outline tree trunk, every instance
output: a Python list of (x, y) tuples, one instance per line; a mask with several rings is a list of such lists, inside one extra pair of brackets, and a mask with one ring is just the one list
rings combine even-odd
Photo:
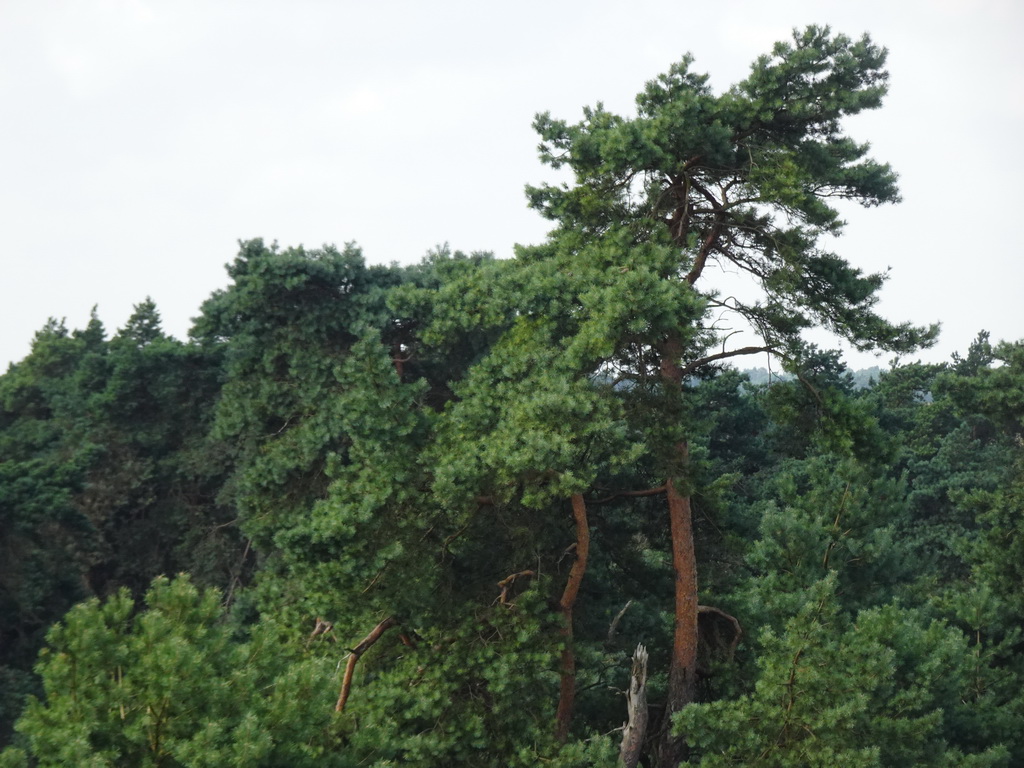
[(572, 717), (576, 685), (575, 658), (573, 644), (573, 609), (586, 568), (589, 550), (589, 529), (585, 502), (581, 494), (574, 494), (571, 499), (576, 529), (575, 558), (559, 606), (564, 618), (563, 632), (565, 644), (561, 655), (560, 674), (560, 693), (556, 716), (555, 735), (557, 741), (564, 743), (567, 739)]
[[(696, 561), (690, 497), (682, 494), (677, 486), (679, 475), (685, 471), (689, 461), (688, 446), (684, 441), (675, 446), (676, 459), (673, 471), (665, 485), (669, 515), (674, 579), (674, 632), (666, 704), (661, 725), (657, 748), (657, 768), (676, 768), (685, 757), (686, 745), (684, 740), (671, 734), (672, 716), (694, 700), (697, 669), (698, 623), (698, 591)], [(669, 338), (660, 348), (660, 373), (667, 390), (677, 394), (681, 393), (683, 374), (680, 364), (682, 353), (682, 342), (677, 338)]]
[[(697, 668), (698, 622), (698, 590), (690, 497), (679, 494), (674, 479), (668, 479), (667, 490), (672, 546), (672, 559), (674, 575), (674, 633), (666, 703), (659, 742), (657, 765), (661, 768), (675, 768), (685, 757), (686, 746), (684, 740), (671, 734), (672, 716), (694, 700)], [(683, 445), (679, 448), (685, 456), (687, 446)]]

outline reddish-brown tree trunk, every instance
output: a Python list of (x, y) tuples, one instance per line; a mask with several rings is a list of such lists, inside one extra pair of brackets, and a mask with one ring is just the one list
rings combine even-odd
[[(657, 768), (675, 768), (685, 756), (686, 745), (683, 739), (671, 735), (672, 716), (694, 700), (696, 681), (698, 630), (698, 591), (696, 561), (690, 496), (679, 491), (679, 475), (685, 471), (689, 460), (687, 443), (681, 442), (675, 446), (675, 469), (665, 484), (670, 526), (674, 580), (674, 632), (666, 702), (657, 749)], [(676, 394), (681, 393), (683, 373), (680, 363), (682, 355), (682, 345), (679, 339), (673, 338), (666, 341), (661, 348), (660, 372), (667, 389)]]
[(586, 569), (589, 550), (589, 529), (585, 502), (582, 494), (574, 494), (571, 499), (574, 520), (576, 527), (575, 558), (559, 605), (564, 621), (563, 632), (565, 644), (561, 655), (560, 674), (560, 693), (556, 716), (555, 737), (560, 743), (566, 741), (571, 723), (576, 685), (575, 658), (573, 644), (573, 609)]
[[(671, 717), (694, 700), (697, 668), (698, 618), (698, 589), (690, 498), (679, 493), (674, 478), (667, 481), (667, 498), (669, 511), (674, 579), (674, 632), (666, 704), (657, 764), (661, 768), (675, 768), (685, 756), (685, 744), (682, 739), (671, 735)], [(685, 457), (687, 447), (683, 444), (678, 448)]]
[(669, 480), (667, 490), (671, 531), (673, 568), (675, 573), (675, 613), (673, 650), (670, 670), (669, 693), (675, 700), (670, 702), (674, 711), (693, 701), (697, 659), (698, 597), (695, 550), (693, 538), (690, 498), (679, 493), (673, 480)]

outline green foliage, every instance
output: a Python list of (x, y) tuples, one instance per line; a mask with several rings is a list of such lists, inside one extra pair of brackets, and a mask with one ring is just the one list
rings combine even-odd
[[(545, 763), (560, 751), (550, 735), (557, 692), (555, 627), (552, 614), (534, 588), (519, 595), (514, 603), (468, 610), (460, 622), (447, 628), (444, 635), (431, 633), (413, 652), (392, 641), (402, 655), (389, 664), (368, 665), (360, 686), (344, 716), (342, 727), (352, 749), (374, 765), (529, 766)], [(554, 764), (582, 764), (563, 760)]]
[(905, 574), (904, 556), (899, 542), (894, 539), (892, 522), (905, 514), (904, 492), (898, 483), (874, 477), (857, 464), (830, 456), (783, 463), (770, 485), (768, 497), (759, 505), (761, 514), (760, 535), (749, 549), (748, 561), (757, 577), (751, 581), (750, 602), (758, 608), (754, 614), (760, 622), (794, 614), (795, 606), (804, 600), (804, 590), (833, 572), (845, 605), (855, 607), (877, 605), (895, 590)]
[(223, 619), (218, 591), (199, 592), (185, 576), (173, 580), (157, 579), (145, 597), (146, 608), (137, 614), (131, 597), (123, 590), (102, 603), (94, 599), (76, 606), (48, 635), (49, 645), (38, 663), (46, 694), (45, 701), (32, 699), (18, 726), (39, 766), (229, 766), (342, 764), (328, 754), (331, 690), (325, 685), (332, 677), (326, 665), (301, 662), (290, 665), (259, 628), (245, 644), (235, 640), (236, 628)]
[[(1018, 366), (1001, 364), (994, 355), (986, 333), (982, 332), (963, 359), (955, 355), (953, 365), (933, 366), (914, 365), (897, 368), (883, 375), (877, 387), (865, 396), (896, 447), (890, 473), (907, 477), (910, 507), (909, 514), (897, 523), (897, 535), (911, 547), (918, 575), (918, 587), (925, 596), (947, 587), (958, 589), (972, 569), (964, 553), (979, 531), (975, 510), (966, 500), (1005, 488), (1011, 481), (1011, 471), (1019, 451), (1016, 435), (1020, 432), (1019, 406), (1013, 403), (1022, 382)], [(1012, 361), (1014, 345), (1002, 345), (1003, 354)]]
[(759, 673), (753, 691), (735, 700), (693, 705), (682, 712), (676, 722), (694, 749), (690, 762), (704, 766), (825, 767), (837, 765), (876, 766), (1008, 766), (1006, 749), (997, 746), (967, 758), (943, 742), (944, 711), (954, 708), (965, 686), (968, 659), (963, 636), (938, 622), (925, 623), (919, 616), (893, 605), (860, 613), (852, 623), (840, 612), (834, 576), (828, 576), (801, 593), (803, 601), (778, 633), (766, 628), (759, 638)]
[(216, 408), (212, 435), (232, 448), (237, 469), (221, 497), (241, 509), (245, 532), (265, 551), (270, 551), (276, 529), (324, 495), (328, 457), (344, 453), (346, 443), (341, 410), (335, 406), (346, 385), (337, 375), (337, 367), (361, 334), (385, 325), (384, 289), (398, 281), (394, 269), (366, 267), (359, 249), (349, 244), (343, 252), (330, 247), (308, 253), (301, 248), (279, 251), (256, 240), (241, 244), (240, 253), (228, 270), (234, 284), (207, 299), (191, 333), (204, 348), (224, 348), (224, 387)]
[[(631, 117), (589, 107), (577, 125), (538, 115), (542, 160), (574, 171), (573, 184), (530, 188), (530, 202), (558, 225), (547, 241), (504, 261), (441, 247), (411, 268), (367, 266), (358, 248), (286, 249), (246, 241), (228, 270), (232, 283), (205, 302), (187, 344), (168, 338), (149, 299), (110, 340), (96, 316), (79, 332), (52, 321), (38, 334), (31, 354), (0, 379), (0, 717), (10, 721), (31, 697), (0, 767), (62, 765), (604, 766), (615, 764), (630, 651), (641, 641), (651, 650), (651, 742), (663, 711), (687, 741), (690, 764), (774, 766), (1004, 766), (1024, 762), (1022, 635), (1024, 344), (990, 344), (986, 333), (949, 366), (899, 365), (862, 391), (837, 354), (804, 343), (802, 330), (822, 326), (859, 347), (906, 352), (931, 342), (936, 329), (887, 322), (874, 311), (884, 275), (866, 275), (821, 245), (844, 226), (832, 197), (872, 206), (898, 200), (894, 172), (844, 132), (843, 119), (879, 106), (887, 86), (884, 49), (811, 26), (754, 63), (747, 79), (716, 95), (688, 57), (644, 88)], [(701, 587), (697, 632), (698, 681), (680, 713), (670, 712), (677, 549), (692, 543)], [(722, 362), (770, 349), (792, 377), (755, 387)], [(708, 266), (745, 274), (759, 291), (750, 303), (720, 296)], [(691, 531), (669, 530), (664, 493), (671, 486), (690, 498)], [(553, 728), (561, 689), (575, 690), (575, 716), (564, 742)], [(333, 712), (345, 658), (359, 659), (344, 712)], [(724, 330), (739, 315), (758, 339), (735, 348)], [(368, 645), (359, 641), (385, 619), (396, 626)], [(49, 626), (36, 679), (27, 672)], [(574, 525), (580, 503), (590, 515), (583, 532)]]
[(776, 383), (764, 390), (761, 399), (773, 422), (768, 435), (769, 448), (781, 455), (804, 456), (817, 452), (849, 455), (869, 464), (883, 463), (891, 458), (892, 449), (865, 399), (854, 397), (855, 389), (853, 375), (839, 359), (838, 351), (825, 352), (809, 345), (789, 367), (797, 373), (793, 379)]
[[(61, 324), (52, 322), (37, 335), (31, 354), (0, 379), (0, 610), (4, 616), (0, 663), (23, 683), (48, 626), (76, 602), (92, 594), (107, 595), (124, 585), (141, 595), (155, 575), (187, 568), (200, 583), (227, 586), (236, 577), (237, 537), (222, 525), (231, 512), (211, 502), (216, 489), (223, 481), (222, 464), (205, 441), (209, 413), (218, 388), (215, 357), (165, 336), (160, 330), (158, 313), (151, 301), (141, 303), (124, 328), (108, 341), (95, 314), (85, 330), (70, 332)], [(0, 736), (9, 725), (0, 721)]]
[[(280, 554), (282, 573), (295, 583), (290, 588), (302, 607), (302, 617), (348, 615), (354, 623), (362, 618), (372, 627), (376, 612), (399, 613), (429, 611), (436, 601), (431, 597), (444, 577), (438, 561), (444, 557), (442, 542), (455, 530), (442, 510), (424, 502), (421, 491), (425, 471), (420, 461), (424, 427), (430, 418), (416, 406), (422, 387), (401, 386), (389, 352), (372, 337), (354, 345), (348, 358), (339, 367), (339, 376), (347, 385), (332, 405), (338, 415), (338, 433), (346, 440), (345, 453), (329, 455), (324, 473), (328, 483), (322, 499), (299, 514), (279, 522), (275, 542)], [(281, 584), (262, 584), (265, 593), (278, 592), (275, 611), (281, 610)]]
[(817, 245), (822, 234), (837, 234), (844, 224), (828, 198), (846, 198), (868, 207), (899, 199), (892, 169), (867, 157), (868, 147), (842, 134), (841, 118), (879, 107), (886, 90), (885, 51), (865, 37), (857, 42), (824, 28), (811, 26), (754, 63), (749, 77), (722, 95), (713, 95), (704, 76), (691, 72), (689, 56), (653, 82), (637, 97), (637, 117), (627, 118), (608, 113), (601, 105), (584, 110), (584, 120), (574, 126), (543, 113), (536, 120), (543, 160), (554, 167), (569, 166), (575, 174), (575, 186), (542, 186), (528, 189), (531, 205), (561, 224), (557, 235), (572, 248), (625, 227), (634, 242), (672, 243), (682, 250), (675, 276), (698, 288), (706, 282), (705, 267), (709, 263), (750, 275), (763, 290), (764, 301), (747, 304), (734, 299), (719, 301), (711, 289), (703, 289), (716, 308), (743, 316), (769, 346), (783, 352), (800, 349), (799, 331), (814, 324), (826, 327), (860, 348), (911, 350), (934, 339), (937, 330), (889, 324), (872, 311), (884, 275), (866, 275)]

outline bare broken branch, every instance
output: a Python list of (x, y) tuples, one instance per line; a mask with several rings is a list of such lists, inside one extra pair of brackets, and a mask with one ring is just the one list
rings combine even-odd
[(382, 620), (355, 648), (351, 649), (347, 662), (339, 697), (336, 704), (335, 711), (342, 712), (349, 696), (355, 666), (362, 654), (378, 641), (383, 633), (399, 623), (393, 616)]
[(771, 352), (774, 348), (767, 346), (761, 346), (757, 347), (749, 346), (730, 351), (717, 353), (694, 361), (688, 364), (681, 369), (682, 376), (685, 378), (702, 366), (715, 361), (737, 356), (755, 354), (763, 352)]
[(611, 645), (613, 641), (619, 625), (623, 617), (633, 603), (632, 599), (630, 599), (615, 616), (610, 624), (606, 640), (606, 645)]
[(531, 570), (525, 570), (512, 574), (500, 581), (496, 583), (501, 588), (501, 592), (496, 602), (502, 604), (506, 604), (507, 600), (508, 590), (517, 579), (521, 577), (530, 577), (535, 575), (535, 571)]
[[(331, 634), (333, 630), (333, 623), (327, 621), (317, 616), (314, 628), (308, 637), (306, 645), (308, 646), (311, 641), (319, 635), (323, 635), (333, 642), (338, 640)], [(330, 638), (326, 637), (330, 634)]]

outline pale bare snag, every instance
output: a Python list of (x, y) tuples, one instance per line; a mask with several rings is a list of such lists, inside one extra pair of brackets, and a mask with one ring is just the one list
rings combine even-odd
[(629, 687), (626, 693), (628, 719), (623, 729), (623, 735), (620, 751), (620, 765), (626, 768), (636, 768), (640, 757), (647, 729), (648, 715), (646, 692), (648, 654), (643, 644), (639, 644), (634, 652)]

